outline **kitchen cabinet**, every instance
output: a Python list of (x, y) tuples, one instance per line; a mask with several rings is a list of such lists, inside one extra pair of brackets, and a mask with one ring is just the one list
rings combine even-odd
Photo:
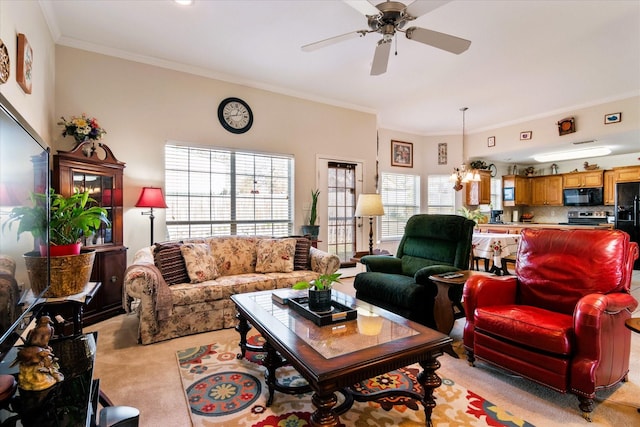
[(472, 181), (465, 184), (466, 197), (465, 202), (466, 205), (474, 206), (482, 204), (491, 204), (491, 172), (487, 170), (478, 170), (481, 181)]
[[(520, 205), (529, 205), (531, 197), (530, 183), (531, 179), (530, 178), (517, 175), (506, 175), (502, 177), (503, 185), (503, 206), (510, 207)], [(506, 200), (504, 189), (509, 189), (513, 188), (513, 200)], [(511, 190), (507, 190), (508, 193)]]
[(613, 170), (608, 170), (603, 173), (604, 179), (603, 201), (604, 205), (611, 206), (615, 205), (615, 174)]
[(630, 166), (626, 167), (613, 168), (614, 172), (614, 177), (615, 183), (626, 182), (640, 182), (640, 166)]
[(111, 223), (110, 227), (103, 227), (91, 236), (85, 236), (82, 243), (84, 247), (95, 250), (96, 254), (90, 281), (102, 282), (102, 286), (84, 311), (84, 324), (89, 325), (123, 312), (122, 303), (122, 289), (127, 259), (126, 253), (127, 249), (123, 244), (123, 171), (125, 164), (117, 160), (111, 151), (106, 145), (90, 141), (78, 144), (72, 151), (59, 151), (53, 158), (53, 173), (52, 184), (57, 192), (67, 197), (75, 191), (89, 191), (91, 198), (95, 199), (100, 206), (104, 208)]
[(547, 176), (543, 176), (531, 178), (531, 205), (550, 206), (562, 206), (563, 204), (562, 192), (563, 188), (563, 179), (562, 175), (549, 175)]
[(576, 172), (564, 174), (563, 177), (563, 188), (590, 188), (603, 187), (603, 170), (598, 170), (596, 171)]

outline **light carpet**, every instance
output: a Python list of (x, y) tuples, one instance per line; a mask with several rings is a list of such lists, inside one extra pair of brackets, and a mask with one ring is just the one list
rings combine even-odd
[[(265, 368), (261, 364), (265, 354), (248, 352), (245, 359), (237, 360), (239, 337), (228, 340), (182, 350), (177, 352), (178, 365), (190, 411), (193, 425), (197, 427), (223, 426), (252, 427), (280, 426), (295, 427), (308, 426), (311, 413), (315, 410), (311, 402), (312, 392), (294, 395), (275, 392), (272, 406), (266, 407), (268, 391), (264, 383)], [(503, 410), (472, 391), (462, 387), (450, 378), (442, 377), (442, 384), (434, 393), (437, 403), (432, 415), (432, 420), (435, 425), (514, 427), (532, 425)], [(351, 408), (340, 416), (341, 422), (348, 426), (410, 426), (425, 425), (425, 415), (423, 406), (411, 398), (395, 397), (369, 402), (355, 402)], [(355, 384), (355, 389), (366, 394), (393, 389), (421, 391), (416, 376), (421, 370), (418, 364)], [(307, 384), (291, 366), (279, 368), (277, 374), (279, 383), (291, 386)], [(258, 334), (248, 338), (250, 344), (261, 345), (263, 340)]]

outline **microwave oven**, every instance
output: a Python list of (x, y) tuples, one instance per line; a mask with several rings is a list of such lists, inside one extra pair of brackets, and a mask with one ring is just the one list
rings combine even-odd
[(603, 205), (603, 187), (597, 187), (595, 188), (563, 189), (563, 204), (566, 206), (599, 206)]

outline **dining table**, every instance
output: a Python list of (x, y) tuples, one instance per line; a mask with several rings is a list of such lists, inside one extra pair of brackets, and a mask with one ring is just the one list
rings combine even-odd
[[(492, 233), (487, 233), (477, 232), (472, 234), (472, 254), (474, 259), (485, 259), (485, 270), (497, 274), (503, 274), (502, 264), (501, 259), (517, 252), (520, 234)], [(492, 259), (493, 265), (489, 269), (489, 264)]]

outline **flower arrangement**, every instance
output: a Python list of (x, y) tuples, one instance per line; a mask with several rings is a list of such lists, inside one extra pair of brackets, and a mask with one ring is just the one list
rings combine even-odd
[(84, 112), (80, 117), (72, 116), (70, 121), (61, 116), (61, 121), (57, 124), (65, 127), (62, 133), (62, 136), (72, 136), (79, 143), (88, 140), (100, 140), (106, 132), (103, 128), (100, 127), (96, 119), (92, 117), (88, 117)]

